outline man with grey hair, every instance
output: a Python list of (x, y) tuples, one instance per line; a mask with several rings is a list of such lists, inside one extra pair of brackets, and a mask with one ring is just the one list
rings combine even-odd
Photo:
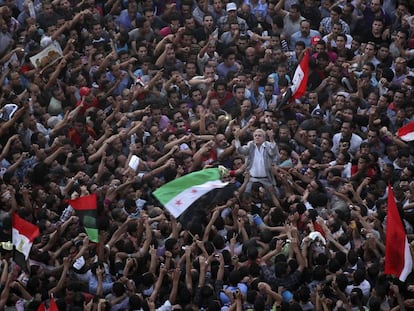
[[(248, 142), (245, 146), (241, 146), (240, 139), (240, 131), (235, 132), (235, 146), (238, 153), (246, 156), (246, 169), (249, 174), (249, 180), (246, 187), (246, 192), (250, 192), (253, 183), (258, 182), (262, 184), (269, 192), (273, 199), (274, 193), (275, 179), (272, 170), (272, 164), (275, 156), (279, 154), (279, 151), (276, 143), (274, 139), (274, 134), (272, 129), (265, 131), (261, 129), (256, 129), (253, 133), (253, 140)], [(267, 134), (269, 141), (265, 139)]]

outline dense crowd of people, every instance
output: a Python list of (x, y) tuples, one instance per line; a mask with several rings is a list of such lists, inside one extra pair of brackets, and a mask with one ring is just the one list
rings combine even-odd
[[(399, 128), (414, 120), (414, 38), (414, 6), (407, 0), (249, 0), (230, 2), (219, 0), (107, 0), (1, 0), (0, 5), (0, 145), (0, 232), (1, 244), (0, 309), (35, 310), (44, 302), (56, 301), (59, 310), (267, 310), (297, 311), (404, 310), (414, 308), (414, 278), (410, 275), (404, 283), (384, 271), (388, 187), (390, 183), (410, 242), (413, 238), (414, 215), (413, 146), (396, 135)], [(230, 183), (225, 188), (212, 191), (188, 209), (181, 218), (175, 219), (151, 194), (164, 184), (186, 174), (221, 165), (225, 167), (223, 179)], [(10, 245), (12, 212), (39, 227), (41, 235), (34, 241), (26, 267), (15, 264)], [(90, 242), (83, 224), (68, 201), (96, 193), (99, 243)], [(306, 95), (298, 99), (285, 98), (295, 70), (307, 50), (310, 56)]]

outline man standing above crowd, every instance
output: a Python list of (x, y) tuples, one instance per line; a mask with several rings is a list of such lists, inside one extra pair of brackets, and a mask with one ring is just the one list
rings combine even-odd
[[(249, 181), (246, 188), (246, 192), (250, 192), (252, 184), (255, 182), (260, 182), (267, 189), (272, 192), (274, 192), (273, 188), (275, 184), (275, 179), (272, 172), (272, 165), (274, 161), (274, 157), (279, 154), (278, 148), (274, 139), (274, 135), (273, 130), (269, 130), (266, 132), (261, 129), (256, 129), (253, 134), (253, 140), (248, 142), (247, 145), (242, 146), (240, 140), (240, 131), (236, 132), (235, 137), (235, 145), (239, 153), (247, 156), (246, 169), (249, 174)], [(269, 141), (265, 140), (268, 135)]]

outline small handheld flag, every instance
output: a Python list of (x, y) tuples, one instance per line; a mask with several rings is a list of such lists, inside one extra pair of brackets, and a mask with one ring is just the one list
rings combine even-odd
[(288, 88), (281, 101), (277, 108), (281, 109), (290, 99), (299, 99), (305, 94), (307, 86), (309, 71), (309, 51), (310, 50), (306, 49), (302, 59), (298, 65), (295, 71), (292, 81), (292, 85)]
[(39, 236), (40, 232), (38, 227), (20, 217), (17, 213), (13, 213), (12, 218), (12, 240), (15, 247), (16, 251), (24, 255), (24, 256), (27, 261), (34, 239)]
[(85, 228), (85, 230), (88, 236), (90, 241), (97, 243), (99, 242), (99, 234), (96, 221), (97, 213), (97, 199), (96, 194), (90, 194), (92, 195), (82, 196), (77, 199), (73, 200), (69, 200), (69, 203), (73, 208), (79, 216)]
[(408, 142), (414, 140), (414, 121), (413, 121), (398, 129), (397, 134), (398, 137), (403, 140)]

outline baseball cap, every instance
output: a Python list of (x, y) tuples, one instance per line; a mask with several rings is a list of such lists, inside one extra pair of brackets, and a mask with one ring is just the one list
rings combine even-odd
[(312, 46), (316, 45), (320, 40), (321, 42), (321, 37), (319, 36), (313, 36), (311, 39), (311, 44)]
[(231, 2), (226, 5), (226, 10), (227, 12), (235, 10), (237, 10), (237, 7), (235, 3), (233, 2)]
[(312, 112), (311, 116), (317, 118), (323, 118), (323, 113), (320, 109), (316, 109)]
[(91, 91), (89, 87), (81, 87), (79, 90), (80, 97), (81, 96), (88, 96), (90, 92)]
[(291, 302), (293, 298), (293, 293), (288, 290), (284, 290), (282, 293), (282, 297), (284, 302)]

